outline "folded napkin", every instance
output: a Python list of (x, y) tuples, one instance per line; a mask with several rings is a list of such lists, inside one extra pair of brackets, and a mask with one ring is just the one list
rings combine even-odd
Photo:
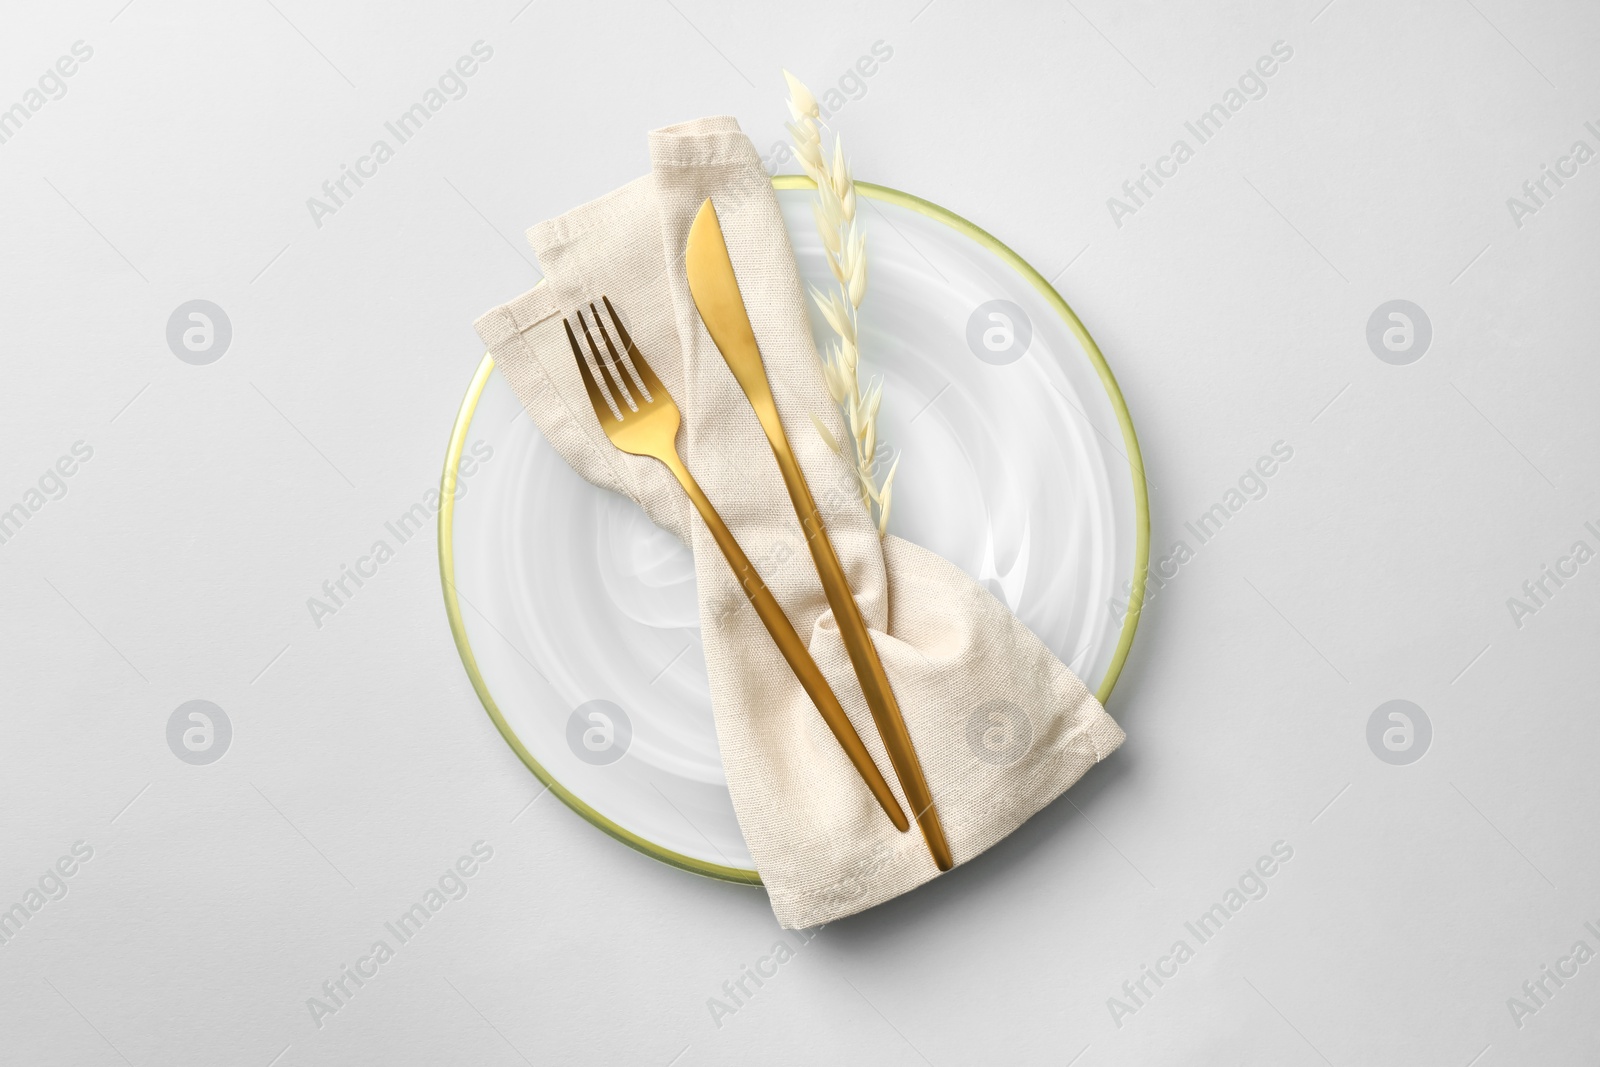
[(606, 294), (682, 412), (679, 452), (803, 638), (905, 811), (910, 811), (862, 695), (771, 451), (748, 402), (703, 327), (688, 291), (683, 253), (691, 220), (707, 196), (713, 199), (783, 422), (887, 671), (958, 865), (983, 852), (1056, 797), (1120, 744), (1125, 735), (1078, 678), (989, 591), (947, 561), (895, 536), (880, 538), (856, 488), (850, 464), (826, 446), (811, 421), (819, 417), (840, 442), (850, 439), (825, 385), (807, 317), (806, 299), (772, 186), (749, 139), (731, 118), (707, 118), (650, 134), (651, 173), (527, 232), (546, 276), (534, 289), (483, 315), (475, 327), (528, 412), (558, 452), (587, 480), (629, 497), (694, 550), (704, 648), (722, 761), (739, 823), (782, 927), (802, 928), (842, 918), (897, 896), (939, 875), (918, 828), (894, 830), (785, 663), (679, 484), (661, 463), (614, 449), (593, 414), (561, 321)]

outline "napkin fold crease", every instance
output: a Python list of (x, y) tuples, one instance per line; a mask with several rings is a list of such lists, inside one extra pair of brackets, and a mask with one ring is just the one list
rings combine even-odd
[(1121, 744), (1124, 734), (1080, 680), (996, 598), (948, 561), (895, 535), (881, 538), (858, 493), (850, 462), (828, 448), (811, 423), (818, 417), (840, 442), (849, 440), (841, 414), (828, 395), (808, 320), (804, 293), (773, 188), (753, 146), (731, 118), (715, 116), (650, 133), (651, 173), (527, 232), (546, 277), (530, 291), (484, 314), (475, 325), (497, 365), (549, 442), (583, 478), (637, 501), (650, 518), (691, 547), (695, 560), (703, 644), (723, 765), (738, 820), (781, 926), (793, 929), (823, 924), (894, 898), (939, 875), (917, 827), (902, 835), (888, 822), (787, 666), (678, 483), (660, 462), (614, 449), (593, 414), (560, 320), (607, 295), (683, 414), (678, 450), (811, 650), (869, 751), (909, 813), (819, 583), (796, 516), (755, 415), (700, 321), (688, 291), (682, 258), (690, 223), (704, 199), (713, 199), (791, 446), (812, 488), (898, 699), (958, 865), (992, 847)]

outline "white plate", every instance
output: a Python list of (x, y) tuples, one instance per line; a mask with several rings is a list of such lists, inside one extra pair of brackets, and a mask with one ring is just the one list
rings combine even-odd
[[(1004, 600), (1105, 701), (1123, 663), (1137, 622), (1148, 550), (1146, 490), (1134, 429), (1110, 370), (1073, 312), (1034, 270), (994, 238), (952, 213), (895, 190), (859, 183), (871, 274), (861, 325), (864, 370), (885, 379), (879, 437), (902, 451), (890, 531), (947, 557)], [(687, 548), (651, 523), (635, 504), (579, 479), (547, 444), (486, 355), (460, 410), (445, 469), (476, 456), (457, 500), (446, 494), (440, 513), (441, 570), (449, 619), (468, 674), (497, 727), (531, 770), (567, 803), (604, 831), (667, 863), (730, 880), (758, 882), (724, 783), (699, 639), (693, 566)], [(819, 285), (830, 280), (809, 207), (813, 194), (806, 179), (782, 177), (774, 183), (803, 277)]]

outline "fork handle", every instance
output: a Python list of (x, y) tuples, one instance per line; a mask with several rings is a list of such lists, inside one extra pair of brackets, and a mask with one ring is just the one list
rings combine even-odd
[(878, 769), (808, 649), (754, 567), (680, 458), (673, 453), (660, 457), (689, 496), (732, 569), (740, 585), (783, 656), (866, 785), (898, 831), (906, 832), (910, 824), (883, 775)]

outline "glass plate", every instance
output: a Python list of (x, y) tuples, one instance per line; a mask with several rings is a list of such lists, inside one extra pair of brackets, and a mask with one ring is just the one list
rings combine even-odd
[[(861, 317), (862, 370), (885, 381), (878, 439), (902, 451), (889, 530), (945, 557), (990, 588), (1105, 701), (1125, 660), (1138, 620), (1148, 556), (1148, 512), (1143, 468), (1131, 419), (1105, 359), (1065, 301), (1023, 260), (977, 226), (924, 200), (884, 187), (858, 182), (871, 278)], [(526, 765), (567, 804), (604, 831), (659, 860), (732, 881), (759, 883), (723, 780), (699, 635), (694, 570), (689, 551), (628, 500), (583, 481), (548, 445), (486, 354), (461, 407), (447, 453), (447, 473), (467, 457), (470, 471), (439, 511), (440, 562), (448, 618), (468, 675), (495, 724)], [(811, 214), (812, 186), (804, 177), (781, 176), (774, 184), (803, 279), (819, 286), (831, 281)], [(813, 312), (814, 334), (827, 339), (825, 323)]]

